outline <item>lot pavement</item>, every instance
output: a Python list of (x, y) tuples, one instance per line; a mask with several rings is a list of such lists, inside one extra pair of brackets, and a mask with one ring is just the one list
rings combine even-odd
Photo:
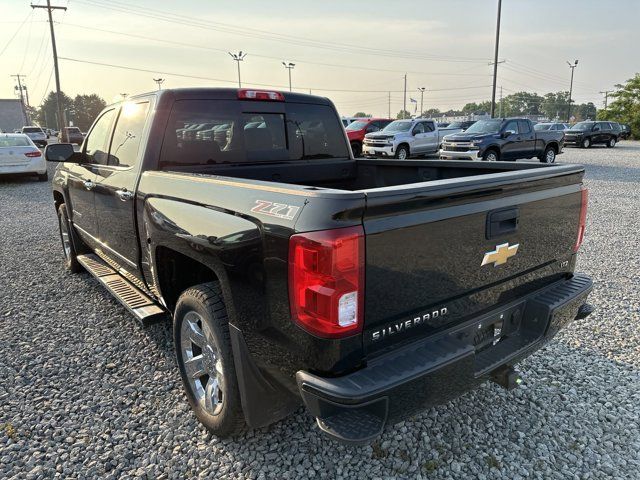
[(586, 320), (572, 324), (556, 341), (521, 364), (524, 386), (509, 393), (490, 383), (446, 405), (426, 411), (404, 423), (388, 427), (380, 439), (366, 447), (345, 447), (324, 438), (304, 409), (276, 425), (251, 432), (239, 439), (222, 441), (209, 436), (189, 411), (173, 355), (170, 328), (163, 324), (144, 329), (87, 274), (69, 275), (62, 270), (62, 256), (49, 184), (22, 178), (0, 179), (0, 478), (186, 478), (195, 476), (229, 478), (595, 478), (640, 478), (640, 463), (640, 142), (626, 141), (613, 148), (569, 149), (558, 160), (586, 164), (590, 201), (586, 240), (580, 254), (579, 269), (594, 277), (595, 289), (589, 300), (598, 310)]

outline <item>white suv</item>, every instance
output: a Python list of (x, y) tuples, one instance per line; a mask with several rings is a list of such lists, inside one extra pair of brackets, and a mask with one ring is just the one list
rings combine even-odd
[(25, 134), (32, 140), (34, 144), (41, 147), (45, 147), (47, 144), (47, 136), (43, 129), (38, 126), (23, 126), (21, 133)]

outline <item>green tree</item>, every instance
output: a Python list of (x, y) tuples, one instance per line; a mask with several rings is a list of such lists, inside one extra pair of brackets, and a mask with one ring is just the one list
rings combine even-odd
[(475, 102), (468, 103), (463, 107), (461, 113), (464, 114), (477, 114), (486, 113), (491, 111), (491, 101), (485, 101), (477, 103)]
[(371, 118), (372, 116), (373, 115), (362, 112), (357, 112), (352, 116), (362, 118)]
[(429, 108), (422, 112), (421, 116), (424, 118), (430, 118), (437, 117), (441, 116), (441, 113), (439, 109), (435, 108)]
[(399, 119), (407, 119), (411, 118), (411, 115), (409, 111), (404, 110), (400, 110), (397, 115), (396, 118)]
[(616, 85), (617, 91), (609, 96), (614, 99), (609, 104), (607, 109), (598, 111), (598, 118), (604, 120), (611, 120), (630, 125), (633, 137), (640, 140), (640, 73), (637, 73), (634, 77), (630, 79), (624, 84), (620, 84)]
[(576, 116), (576, 121), (581, 121), (590, 119), (592, 120), (596, 119), (597, 113), (597, 109), (593, 102), (583, 103), (585, 104), (576, 105), (575, 108), (572, 108), (572, 112), (575, 111), (574, 115)]
[[(57, 118), (57, 111), (56, 94), (52, 91), (47, 96), (43, 102), (38, 112), (37, 121), (39, 125), (51, 128), (59, 129)], [(61, 92), (62, 112), (67, 111), (67, 116), (73, 105), (73, 100), (63, 92)]]
[(502, 116), (536, 115), (540, 115), (540, 106), (544, 98), (537, 94), (522, 91), (504, 97), (503, 102)]
[(74, 125), (78, 127), (83, 131), (88, 130), (94, 120), (100, 112), (106, 106), (106, 102), (96, 94), (90, 94), (88, 95), (77, 95), (73, 101), (73, 119)]
[(559, 92), (551, 92), (544, 95), (540, 108), (541, 114), (550, 119), (566, 120), (568, 105), (569, 91), (561, 91)]

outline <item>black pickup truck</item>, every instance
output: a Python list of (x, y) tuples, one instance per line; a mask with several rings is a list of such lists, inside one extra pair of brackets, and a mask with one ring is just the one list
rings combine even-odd
[(562, 131), (534, 131), (533, 122), (525, 118), (500, 118), (477, 121), (464, 132), (446, 136), (443, 141), (440, 155), (440, 159), (459, 159), (492, 161), (526, 159), (537, 157), (541, 162), (554, 163), (557, 155), (562, 153), (564, 135)]
[(325, 433), (344, 442), (366, 442), (379, 435), (386, 424), (451, 399), (489, 379), (511, 388), (520, 380), (512, 365), (540, 348), (570, 321), (589, 315), (590, 278), (574, 272), (576, 254), (584, 237), (587, 201), (583, 166), (414, 160), (354, 159), (337, 111), (328, 99), (296, 93), (213, 88), (165, 90), (128, 98), (125, 103), (108, 106), (95, 121), (78, 153), (68, 144), (48, 145), (45, 158), (59, 163), (52, 184), (66, 266), (72, 273), (87, 269), (143, 324), (167, 318), (173, 322), (176, 356), (188, 399), (198, 419), (215, 434), (223, 437), (280, 420), (303, 403)]

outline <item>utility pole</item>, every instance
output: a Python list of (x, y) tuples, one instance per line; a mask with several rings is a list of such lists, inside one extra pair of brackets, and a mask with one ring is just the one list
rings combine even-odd
[(58, 63), (58, 59), (56, 43), (55, 39), (54, 26), (52, 18), (52, 10), (67, 10), (67, 7), (57, 6), (51, 6), (50, 0), (47, 0), (46, 5), (31, 5), (32, 9), (41, 8), (47, 9), (50, 28), (51, 41), (52, 45), (54, 66), (56, 89), (57, 116), (58, 130), (61, 131), (64, 126), (64, 120), (61, 95), (60, 82)]
[(500, 89), (500, 94), (499, 113), (499, 118), (501, 118), (503, 117), (502, 113), (503, 97), (503, 88), (501, 84)]
[(421, 111), (420, 116), (422, 116), (424, 110), (423, 109), (423, 99), (424, 93), (426, 89), (425, 87), (419, 87), (418, 89), (421, 93), (421, 98), (420, 109)]
[(388, 92), (388, 119), (391, 119), (391, 92)]
[(240, 50), (238, 54), (234, 54), (230, 52), (228, 52), (231, 57), (237, 62), (238, 80), (238, 87), (241, 88), (241, 83), (240, 66), (240, 62), (243, 61), (247, 54), (242, 52)]
[(574, 63), (572, 64), (568, 61), (566, 62), (571, 70), (570, 90), (569, 95), (568, 104), (568, 108), (566, 121), (569, 122), (570, 120), (571, 114), (572, 92), (573, 79), (574, 75), (574, 70), (578, 64), (578, 60), (576, 59)]
[(17, 79), (18, 86), (14, 88), (19, 90), (20, 99), (23, 116), (25, 123), (27, 126), (30, 122), (27, 111), (25, 107), (25, 103), (23, 93), (23, 89), (21, 81), (21, 77), (24, 75), (18, 74), (10, 76)]
[(497, 16), (496, 31), (495, 46), (493, 68), (493, 82), (492, 91), (491, 112), (491, 116), (493, 119), (495, 112), (495, 99), (496, 95), (497, 73), (498, 64), (499, 42), (500, 32), (501, 12), (501, 8), (502, 0), (498, 0), (498, 7)]
[(163, 78), (154, 78), (153, 81), (157, 84), (158, 90), (159, 92), (161, 89), (161, 85), (164, 83), (165, 79)]
[(292, 87), (291, 72), (295, 65), (294, 63), (288, 62), (283, 61), (282, 63), (284, 67), (288, 70), (289, 85), (289, 89), (290, 93), (292, 91)]
[(607, 90), (605, 91), (601, 91), (598, 93), (605, 95), (604, 105), (604, 109), (607, 110), (608, 104), (608, 94), (614, 91)]
[(404, 79), (404, 88), (403, 107), (402, 118), (405, 119), (406, 105), (406, 98), (407, 80), (407, 76), (405, 72)]

